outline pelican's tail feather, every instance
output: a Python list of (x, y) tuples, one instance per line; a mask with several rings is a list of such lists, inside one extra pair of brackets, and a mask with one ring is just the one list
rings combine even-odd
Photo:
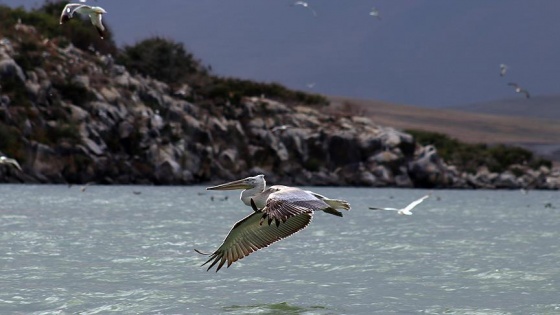
[(351, 208), (350, 204), (346, 201), (344, 200), (334, 199), (324, 198), (323, 201), (327, 204), (334, 209), (348, 210), (352, 209)]

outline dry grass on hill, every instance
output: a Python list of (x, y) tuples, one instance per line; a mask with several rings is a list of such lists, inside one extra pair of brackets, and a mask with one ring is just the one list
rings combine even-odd
[(376, 123), (402, 129), (413, 129), (443, 133), (459, 140), (472, 143), (505, 144), (522, 144), (526, 145), (539, 144), (560, 144), (560, 121), (485, 114), (463, 112), (454, 110), (425, 108), (403, 105), (398, 105), (379, 101), (354, 99), (341, 97), (330, 97), (331, 103), (329, 112), (345, 115), (362, 115), (370, 117)]

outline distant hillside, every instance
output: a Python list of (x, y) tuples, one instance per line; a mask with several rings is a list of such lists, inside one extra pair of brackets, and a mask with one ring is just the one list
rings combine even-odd
[(507, 116), (527, 117), (551, 120), (560, 120), (560, 95), (550, 95), (546, 96), (537, 96), (527, 99), (522, 97), (486, 102), (470, 104), (453, 107), (450, 109), (461, 111)]
[[(555, 160), (560, 160), (560, 106), (553, 106), (551, 96), (548, 108), (550, 114), (544, 115), (544, 101), (545, 97), (538, 97), (526, 103), (537, 109), (533, 111), (527, 109), (523, 111), (519, 108), (519, 117), (508, 113), (514, 113), (518, 103), (520, 108), (523, 106), (525, 99), (511, 101), (510, 105), (504, 104), (502, 109), (497, 102), (487, 108), (496, 108), (496, 112), (500, 111), (502, 115), (470, 112), (453, 109), (436, 109), (394, 104), (378, 101), (354, 99), (342, 97), (330, 97), (331, 103), (330, 110), (336, 112), (358, 114), (369, 117), (376, 123), (393, 126), (404, 130), (411, 129), (439, 132), (466, 142), (475, 143), (518, 145), (531, 149), (536, 153)], [(547, 119), (537, 118), (536, 114), (542, 114)]]

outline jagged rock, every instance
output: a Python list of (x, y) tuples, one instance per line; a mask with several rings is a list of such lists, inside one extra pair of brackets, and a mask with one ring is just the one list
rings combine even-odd
[(445, 187), (445, 166), (443, 162), (437, 154), (436, 148), (428, 144), (428, 146), (421, 148), (416, 159), (409, 163), (409, 174), (415, 186), (420, 187)]
[(76, 85), (86, 89), (90, 89), (90, 78), (86, 75), (77, 75), (72, 78), (72, 83), (76, 84)]
[(543, 186), (539, 187), (540, 188), (553, 189), (558, 190), (560, 187), (560, 172), (556, 170), (557, 171), (549, 171), (547, 176), (546, 177), (545, 181)]
[(503, 188), (512, 189), (519, 188), (521, 187), (517, 180), (516, 176), (512, 173), (508, 171), (500, 174), (495, 178), (493, 183), (496, 188)]
[(414, 184), (408, 173), (407, 167), (403, 166), (402, 165), (399, 169), (398, 173), (394, 176), (395, 185), (398, 187), (403, 188), (410, 188), (414, 187)]
[[(175, 82), (172, 86), (148, 77), (130, 73), (125, 67), (115, 64), (112, 57), (84, 52), (71, 45), (61, 49), (54, 41), (39, 43), (43, 65), (25, 73), (12, 57), (17, 55), (21, 45), (20, 41), (8, 42), (0, 39), (0, 79), (14, 79), (24, 84), (28, 103), (25, 107), (16, 104), (22, 97), (0, 90), (0, 115), (3, 129), (26, 148), (22, 161), (25, 165), (24, 173), (1, 172), (0, 180), (14, 182), (80, 182), (95, 181), (101, 183), (190, 184), (213, 180), (220, 181), (264, 173), (271, 184), (318, 185), (354, 185), (374, 187), (394, 186), (401, 187), (442, 187), (465, 188), (520, 187), (552, 189), (560, 187), (560, 175), (556, 170), (544, 167), (535, 171), (526, 166), (517, 166), (499, 175), (482, 168), (475, 174), (463, 172), (447, 164), (438, 156), (436, 148), (417, 144), (411, 135), (393, 128), (376, 125), (368, 117), (327, 115), (322, 108), (283, 103), (260, 95), (239, 95), (239, 91), (231, 91), (230, 95), (214, 99), (198, 91), (204, 90), (199, 81), (190, 86), (183, 82)], [(45, 134), (56, 134), (56, 141), (47, 144), (30, 140), (45, 138)], [(273, 132), (271, 128), (283, 125), (291, 126), (280, 132)], [(78, 85), (84, 98), (70, 89)], [(67, 86), (59, 82), (71, 82)]]
[(6, 58), (8, 59), (4, 59), (0, 60), (0, 80), (6, 80), (15, 78), (19, 80), (20, 82), (25, 83), (26, 79), (23, 71), (19, 65), (12, 59), (10, 58)]
[(364, 171), (360, 173), (360, 176), (359, 181), (364, 184), (362, 185), (369, 186), (375, 186), (376, 184), (376, 178), (373, 174), (368, 171)]
[(31, 142), (27, 148), (27, 157), (26, 162), (30, 167), (30, 168), (40, 180), (47, 182), (48, 181), (57, 183), (64, 182), (61, 174), (65, 166), (59, 155), (55, 150), (48, 146), (37, 142)]
[(344, 165), (348, 164), (359, 163), (361, 160), (360, 148), (356, 137), (354, 133), (348, 132), (342, 132), (331, 135), (327, 143), (327, 147), (329, 148), (329, 155), (330, 161), (336, 165)]
[(103, 97), (105, 101), (111, 104), (116, 104), (117, 100), (119, 100), (121, 97), (120, 93), (114, 88), (112, 87), (103, 87), (99, 92)]
[(70, 104), (69, 106), (71, 110), (71, 117), (72, 121), (79, 123), (87, 121), (90, 116), (88, 112), (81, 108), (77, 106)]
[(119, 125), (118, 129), (119, 133), (119, 138), (122, 139), (129, 138), (134, 131), (134, 127), (130, 122), (126, 121), (122, 121)]
[(400, 165), (402, 164), (403, 160), (402, 156), (392, 151), (382, 151), (369, 157), (367, 161), (369, 166), (373, 167), (377, 165), (383, 165), (388, 167), (392, 169), (396, 169)]

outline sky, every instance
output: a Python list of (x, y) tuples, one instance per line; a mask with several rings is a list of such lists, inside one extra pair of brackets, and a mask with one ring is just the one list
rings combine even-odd
[[(395, 103), (428, 107), (446, 107), (520, 97), (507, 83), (516, 82), (530, 91), (532, 96), (560, 95), (560, 42), (558, 34), (560, 27), (560, 0), (308, 0), (309, 5), (316, 11), (317, 17), (307, 8), (292, 5), (293, 0), (89, 0), (87, 4), (102, 6), (108, 13), (103, 17), (119, 45), (130, 45), (152, 36), (162, 36), (180, 42), (219, 75), (280, 83), (290, 88), (332, 95), (379, 100)], [(32, 7), (42, 4), (41, 0), (0, 0), (3, 5)], [(502, 62), (510, 67), (505, 77), (499, 77), (499, 66)], [(374, 6), (379, 10), (381, 20), (368, 15)]]

